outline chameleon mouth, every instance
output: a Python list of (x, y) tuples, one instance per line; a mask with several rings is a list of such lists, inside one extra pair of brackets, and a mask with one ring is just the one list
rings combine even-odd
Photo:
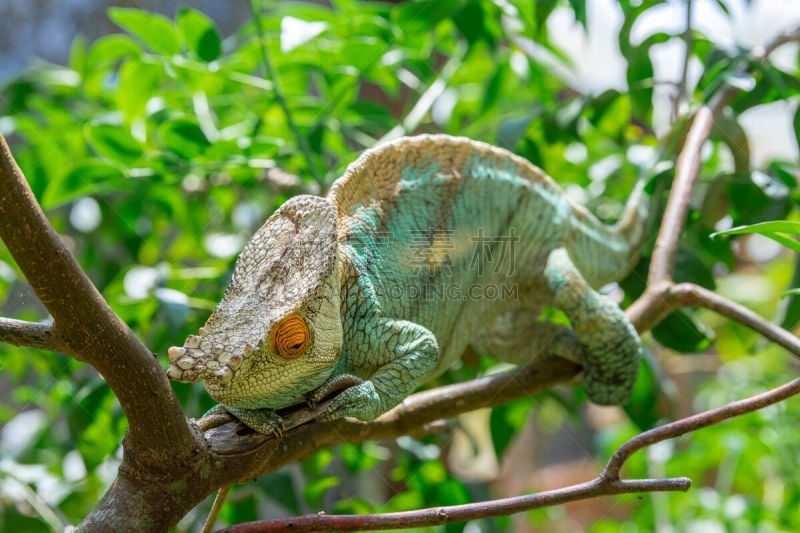
[(189, 335), (182, 347), (171, 347), (168, 351), (170, 364), (167, 370), (167, 376), (173, 380), (185, 382), (194, 382), (205, 380), (208, 388), (221, 389), (230, 383), (242, 364), (256, 349), (247, 343), (240, 353), (233, 353), (229, 347), (201, 336)]

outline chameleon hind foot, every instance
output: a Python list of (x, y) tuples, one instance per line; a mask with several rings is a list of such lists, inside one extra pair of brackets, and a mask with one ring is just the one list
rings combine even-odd
[(566, 250), (559, 248), (551, 252), (548, 258), (545, 274), (554, 298), (554, 305), (566, 313), (571, 322), (572, 328), (583, 350), (576, 354), (565, 354), (561, 356), (579, 363), (584, 367), (583, 383), (589, 398), (595, 403), (603, 405), (621, 405), (628, 401), (636, 378), (641, 350), (641, 345), (637, 332), (619, 307), (609, 299), (593, 290), (583, 278), (572, 262)]

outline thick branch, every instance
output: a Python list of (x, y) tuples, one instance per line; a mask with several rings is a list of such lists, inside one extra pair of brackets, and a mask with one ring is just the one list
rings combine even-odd
[[(323, 446), (344, 442), (350, 443), (393, 438), (423, 431), (426, 425), (484, 407), (496, 406), (552, 387), (577, 375), (581, 367), (560, 358), (552, 358), (508, 372), (484, 377), (465, 382), (436, 388), (411, 395), (401, 404), (370, 423), (348, 418), (328, 423), (314, 422), (317, 414), (325, 409), (325, 403), (312, 410), (306, 408), (281, 415), (288, 430), (277, 451), (270, 451), (260, 474), (304, 458)], [(238, 456), (251, 453), (275, 438), (259, 434), (241, 435), (242, 427), (236, 421), (210, 428), (205, 437), (215, 452), (227, 456)], [(238, 482), (242, 479), (230, 478), (229, 482)], [(247, 476), (252, 477), (253, 473), (248, 471)]]
[(47, 220), (35, 199), (4, 138), (0, 134), (0, 235), (17, 264), (40, 299), (55, 320), (51, 332), (59, 341), (59, 349), (93, 366), (102, 374), (119, 400), (129, 420), (129, 444), (147, 449), (155, 456), (167, 457), (179, 449), (189, 449), (193, 441), (181, 410), (171, 391), (164, 372), (151, 352), (145, 348), (108, 305), (80, 267)]

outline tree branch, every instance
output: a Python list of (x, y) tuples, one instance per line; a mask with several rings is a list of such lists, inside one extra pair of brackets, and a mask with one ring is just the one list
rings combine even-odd
[(13, 319), (0, 317), (0, 342), (11, 344), (20, 347), (29, 347), (52, 351), (64, 351), (68, 348), (62, 344), (54, 335), (50, 325), (42, 323), (35, 323)]
[(620, 470), (629, 457), (644, 447), (716, 424), (728, 419), (767, 407), (800, 393), (800, 377), (789, 383), (766, 392), (688, 417), (642, 433), (629, 440), (615, 451), (601, 474), (591, 481), (558, 489), (527, 495), (461, 505), (424, 509), (406, 512), (366, 515), (329, 515), (321, 514), (240, 524), (220, 530), (227, 533), (241, 533), (283, 531), (287, 530), (308, 532), (321, 531), (387, 530), (430, 526), (473, 519), (508, 515), (538, 508), (591, 498), (632, 492), (687, 491), (692, 481), (686, 478), (627, 480), (619, 479)]
[[(690, 205), (691, 194), (698, 178), (701, 164), (701, 150), (711, 131), (712, 125), (739, 90), (732, 85), (725, 85), (712, 99), (708, 104), (701, 107), (695, 115), (683, 146), (677, 160), (675, 177), (663, 218), (663, 223), (658, 234), (652, 256), (647, 285), (648, 289), (657, 287), (662, 283), (672, 281), (678, 247)], [(765, 46), (754, 48), (750, 55), (757, 60), (764, 60), (773, 51), (784, 44), (800, 40), (800, 30), (779, 36)]]
[(221, 529), (219, 533), (265, 533), (291, 531), (305, 532), (383, 530), (425, 527), (488, 517), (505, 516), (529, 510), (597, 497), (639, 492), (670, 491), (687, 491), (691, 482), (688, 478), (625, 480), (614, 480), (598, 477), (591, 481), (563, 488), (526, 495), (467, 504), (381, 514), (347, 515), (333, 515), (319, 514), (288, 518), (244, 523)]
[[(48, 333), (58, 344), (52, 347), (90, 364), (101, 373), (119, 400), (129, 420), (129, 443), (160, 457), (173, 455), (176, 449), (191, 449), (193, 440), (180, 407), (172, 393), (164, 372), (151, 352), (144, 347), (107, 304), (49, 223), (35, 199), (4, 138), (0, 133), (0, 236), (33, 289), (55, 320)], [(15, 325), (18, 339), (27, 334), (27, 339), (49, 343), (48, 334), (39, 327), (5, 321), (5, 330), (8, 334)]]
[(650, 288), (632, 305), (626, 311), (626, 315), (639, 331), (648, 331), (672, 312), (682, 307), (700, 307), (708, 309), (757, 331), (769, 340), (783, 347), (793, 355), (800, 358), (800, 339), (788, 331), (772, 323), (745, 307), (693, 283), (682, 283), (678, 284), (662, 283), (658, 287)]
[(716, 424), (727, 419), (767, 407), (800, 393), (800, 377), (788, 383), (763, 393), (713, 409), (649, 430), (634, 437), (628, 441), (613, 454), (604, 471), (604, 475), (617, 480), (621, 468), (627, 459), (634, 453), (644, 447)]
[[(264, 468), (271, 470), (306, 457), (322, 446), (344, 442), (351, 443), (392, 438), (420, 432), (420, 428), (440, 420), (485, 407), (496, 406), (547, 389), (576, 376), (580, 370), (579, 366), (559, 358), (551, 358), (508, 372), (482, 377), (469, 381), (440, 387), (410, 395), (399, 405), (374, 421), (366, 422), (350, 419), (337, 420), (329, 423), (316, 422), (317, 415), (325, 410), (326, 404), (321, 404), (314, 409), (291, 409), (280, 412), (287, 430), (278, 452), (272, 452)], [(205, 418), (199, 421), (202, 427), (207, 424), (206, 439), (214, 452), (224, 456), (239, 456), (253, 453), (275, 437), (245, 431), (247, 435), (242, 435), (244, 426), (230, 419), (218, 418), (212, 422)], [(230, 478), (230, 482), (244, 481), (250, 477)], [(221, 425), (214, 425), (220, 422), (228, 422)], [(252, 477), (252, 471), (245, 475)]]
[(683, 40), (685, 48), (683, 58), (680, 78), (677, 84), (677, 93), (673, 101), (671, 122), (676, 123), (679, 116), (681, 104), (687, 99), (688, 89), (688, 71), (691, 55), (693, 40), (692, 18), (693, 0), (686, 0), (686, 7), (685, 28), (683, 34)]

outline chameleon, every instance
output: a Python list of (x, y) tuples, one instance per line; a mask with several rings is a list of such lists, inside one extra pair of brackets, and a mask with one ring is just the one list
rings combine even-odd
[[(648, 209), (642, 186), (638, 183), (616, 225), (607, 225), (574, 201), (540, 168), (506, 150), (466, 138), (437, 134), (405, 137), (364, 152), (331, 187), (326, 197), (302, 195), (289, 199), (271, 215), (244, 246), (222, 299), (197, 335), (189, 335), (182, 346), (169, 348), (169, 378), (186, 382), (204, 381), (208, 393), (225, 409), (258, 433), (280, 435), (284, 426), (276, 410), (304, 403), (314, 406), (335, 393), (318, 418), (324, 421), (347, 417), (370, 421), (398, 404), (418, 387), (445, 371), (472, 344), (483, 355), (519, 365), (554, 355), (583, 365), (581, 383), (591, 401), (605, 405), (623, 405), (629, 398), (637, 374), (641, 345), (637, 333), (618, 306), (596, 289), (625, 277), (639, 257)], [(542, 319), (546, 306), (562, 311), (570, 326)]]

